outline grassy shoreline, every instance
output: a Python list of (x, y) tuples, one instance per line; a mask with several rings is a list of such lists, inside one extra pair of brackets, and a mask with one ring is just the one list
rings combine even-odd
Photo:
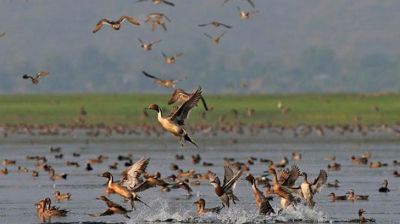
[[(203, 120), (201, 115), (204, 110), (201, 105), (193, 111), (188, 125), (203, 122), (214, 124), (223, 118), (227, 122), (242, 122), (246, 124), (269, 123), (276, 125), (321, 124), (350, 124), (356, 121), (365, 124), (392, 124), (400, 122), (400, 94), (295, 94), (281, 95), (277, 94), (267, 95), (210, 95), (206, 94), (205, 97), (209, 106), (214, 109), (206, 114), (206, 120)], [(0, 125), (11, 124), (28, 124), (32, 125), (45, 124), (72, 124), (79, 116), (80, 109), (83, 105), (88, 113), (87, 123), (94, 124), (102, 123), (110, 125), (115, 124), (137, 125), (145, 123), (152, 125), (155, 121), (153, 111), (148, 111), (150, 118), (144, 118), (142, 114), (145, 107), (151, 103), (157, 103), (168, 111), (171, 107), (166, 105), (170, 95), (156, 94), (63, 94), (41, 95), (27, 95), (17, 94), (15, 95), (0, 95)], [(285, 108), (290, 108), (285, 115), (276, 105), (280, 100)], [(255, 113), (251, 116), (247, 115), (247, 109), (254, 109)]]

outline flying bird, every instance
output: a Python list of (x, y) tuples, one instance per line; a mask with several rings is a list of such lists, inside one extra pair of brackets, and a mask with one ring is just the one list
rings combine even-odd
[(127, 21), (133, 25), (139, 26), (141, 25), (139, 21), (139, 20), (129, 16), (122, 16), (116, 21), (111, 21), (107, 19), (102, 19), (97, 23), (95, 27), (92, 31), (92, 33), (95, 33), (101, 29), (105, 24), (109, 25), (112, 29), (117, 30), (119, 30), (124, 22)]
[(162, 51), (162, 55), (164, 58), (164, 62), (167, 64), (173, 64), (175, 63), (177, 58), (183, 55), (183, 53), (179, 53), (174, 55), (167, 55), (163, 52)]
[(138, 40), (140, 43), (140, 47), (144, 49), (145, 51), (149, 51), (152, 50), (153, 46), (154, 45), (162, 41), (160, 40), (149, 42), (144, 42), (142, 39), (138, 38)]
[[(175, 5), (174, 3), (169, 1), (163, 0), (151, 0), (155, 5), (159, 5), (163, 3), (164, 4), (174, 7)], [(137, 2), (142, 2), (147, 1), (149, 0), (137, 0)]]
[(160, 26), (162, 27), (164, 31), (167, 31), (167, 29), (165, 21), (166, 19), (168, 22), (172, 22), (171, 21), (165, 14), (161, 13), (151, 13), (146, 16), (145, 24), (146, 23), (150, 23), (152, 27), (152, 31), (155, 31), (159, 25)]
[(214, 42), (212, 43), (219, 44), (220, 41), (223, 36), (225, 35), (226, 31), (223, 32), (217, 36), (216, 37), (212, 37), (212, 36), (206, 33), (203, 34)]
[[(173, 104), (179, 101), (184, 101), (184, 102), (188, 100), (192, 95), (192, 93), (189, 93), (181, 89), (174, 89), (176, 90), (172, 93), (171, 97), (168, 102), (169, 105)], [(208, 111), (208, 107), (205, 100), (203, 96), (201, 96), (200, 100), (201, 100), (204, 107), (206, 111)]]
[(215, 27), (219, 27), (222, 26), (226, 28), (230, 29), (233, 27), (229, 25), (227, 25), (218, 21), (212, 21), (212, 22), (204, 24), (200, 24), (197, 26), (202, 27), (203, 27), (211, 25)]
[(24, 79), (31, 79), (32, 83), (34, 84), (38, 84), (40, 79), (43, 77), (47, 76), (50, 73), (46, 71), (41, 71), (36, 74), (37, 75), (32, 76), (32, 75), (25, 74), (21, 77)]
[(247, 11), (241, 10), (238, 6), (237, 8), (239, 12), (239, 15), (242, 20), (244, 20), (248, 19), (255, 14), (259, 13), (259, 11), (258, 10), (252, 11)]
[(197, 145), (191, 138), (183, 127), (185, 121), (189, 116), (190, 112), (198, 102), (200, 100), (202, 92), (200, 86), (187, 101), (180, 106), (175, 112), (170, 115), (166, 117), (163, 116), (161, 108), (155, 104), (149, 104), (148, 109), (157, 111), (158, 116), (157, 118), (160, 124), (165, 130), (169, 132), (175, 136), (180, 138), (182, 148), (184, 141), (188, 141), (194, 145), (194, 146), (198, 147)]
[(151, 75), (148, 73), (144, 71), (141, 72), (147, 77), (154, 79), (154, 83), (160, 86), (168, 88), (175, 88), (176, 83), (182, 80), (167, 80), (161, 79), (155, 76)]

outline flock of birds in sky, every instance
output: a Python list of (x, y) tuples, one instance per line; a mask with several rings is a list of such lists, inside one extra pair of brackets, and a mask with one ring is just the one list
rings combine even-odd
[[(213, 172), (197, 173), (192, 169), (186, 172), (181, 170), (176, 166), (172, 166), (177, 173), (167, 177), (162, 177), (160, 173), (152, 174), (145, 172), (151, 158), (142, 158), (130, 165), (122, 174), (122, 178), (117, 182), (109, 171), (104, 172), (101, 176), (107, 179), (105, 190), (106, 194), (115, 194), (130, 202), (131, 209), (136, 209), (135, 202), (139, 202), (147, 206), (146, 202), (142, 200), (138, 194), (144, 191), (158, 186), (161, 191), (169, 191), (173, 189), (184, 189), (188, 194), (192, 194), (191, 183), (200, 184), (201, 179), (207, 181), (212, 185), (215, 194), (221, 202), (221, 206), (210, 208), (206, 208), (206, 201), (201, 198), (194, 202), (199, 216), (209, 213), (218, 213), (238, 202), (239, 198), (234, 193), (235, 186), (245, 172), (247, 172), (245, 179), (250, 184), (255, 203), (259, 210), (260, 215), (267, 216), (280, 213), (283, 209), (294, 208), (302, 203), (312, 209), (315, 205), (314, 196), (326, 185), (330, 187), (338, 187), (338, 181), (327, 183), (328, 173), (324, 170), (320, 170), (318, 177), (311, 181), (306, 172), (301, 172), (297, 165), (287, 168), (288, 161), (286, 157), (282, 162), (276, 163), (269, 161), (268, 173), (273, 177), (271, 181), (265, 176), (255, 177), (245, 168), (245, 164), (235, 163), (227, 158), (224, 168), (224, 176), (220, 178)], [(151, 104), (146, 108), (156, 111), (158, 121), (164, 130), (179, 138), (182, 146), (187, 141), (197, 147), (196, 143), (189, 135), (184, 127), (191, 110), (201, 101), (205, 110), (209, 110), (200, 86), (192, 92), (187, 92), (182, 89), (176, 88), (176, 84), (182, 80), (162, 79), (143, 70), (143, 75), (153, 80), (156, 85), (174, 89), (168, 104), (182, 103), (168, 115), (164, 114), (159, 105)], [(142, 22), (131, 16), (122, 16), (117, 20), (101, 19), (91, 32), (100, 35), (99, 31), (108, 26), (114, 30), (120, 30), (124, 25), (141, 26)], [(47, 197), (37, 202), (36, 207), (37, 214), (43, 221), (48, 220), (52, 217), (67, 215), (68, 211), (51, 204), (51, 199)], [(107, 210), (98, 214), (89, 214), (94, 217), (120, 214), (129, 219), (130, 210), (102, 195), (97, 198), (106, 204)], [(172, 21), (166, 14), (154, 12), (147, 15), (144, 23), (150, 24), (153, 31), (160, 29), (167, 31), (167, 24)], [(204, 32), (204, 36), (210, 39), (215, 44), (219, 44), (222, 38), (232, 26), (215, 20), (210, 22), (197, 25), (201, 27), (222, 27), (226, 30), (214, 36)], [(49, 172), (50, 178), (54, 181), (67, 178), (66, 174), (56, 173), (54, 169), (46, 163), (46, 157), (34, 158), (42, 169)], [(351, 189), (347, 195), (336, 195), (332, 192), (329, 196), (331, 201), (343, 200), (352, 201), (367, 200), (368, 196), (355, 194)], [(24, 74), (22, 79), (30, 79), (33, 84), (38, 84), (41, 79), (49, 75), (48, 71), (41, 71), (34, 75)], [(141, 47), (146, 51), (150, 51), (163, 40), (147, 41), (138, 38)], [(174, 64), (184, 53), (169, 54), (162, 52), (165, 64)], [(246, 11), (237, 7), (241, 19), (247, 20), (260, 11)], [(57, 191), (53, 196), (57, 201), (70, 200), (71, 194)], [(359, 218), (352, 221), (362, 223), (375, 221), (364, 217), (365, 210), (359, 209)], [(274, 195), (280, 198), (280, 211), (275, 211), (270, 203)], [(172, 7), (176, 5), (172, 1), (162, 0), (151, 0), (155, 5), (163, 4)], [(355, 157), (351, 159), (356, 163), (364, 163), (367, 157)], [(386, 179), (380, 192), (388, 192), (388, 182)], [(15, 161), (3, 160), (3, 166), (14, 165)], [(340, 169), (340, 164), (333, 163), (328, 170)], [(252, 9), (256, 7), (252, 0), (241, 0), (248, 2)], [(102, 162), (105, 158), (100, 156), (91, 163)], [(294, 154), (292, 160), (300, 160), (302, 155)], [(299, 185), (295, 184), (299, 177), (304, 178)], [(248, 163), (254, 163), (258, 158), (250, 158)], [(8, 173), (7, 169), (3, 169), (0, 173), (4, 175)], [(228, 4), (231, 0), (224, 0), (223, 4)], [(259, 190), (259, 185), (264, 185), (263, 190)], [(89, 162), (86, 170), (91, 170)], [(148, 1), (150, 0), (138, 0), (138, 2)], [(0, 33), (1, 38), (6, 33)], [(31, 175), (38, 175), (37, 171)]]

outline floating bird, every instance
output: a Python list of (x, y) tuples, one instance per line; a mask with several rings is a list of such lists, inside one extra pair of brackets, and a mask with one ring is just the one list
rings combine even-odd
[(332, 188), (338, 188), (339, 187), (339, 183), (340, 183), (336, 178), (333, 182), (329, 182), (325, 185), (327, 185), (327, 187)]
[(209, 179), (210, 183), (214, 188), (214, 190), (216, 194), (222, 203), (223, 207), (225, 207), (225, 206), (229, 208), (230, 204), (230, 199), (235, 205), (238, 200), (238, 199), (233, 193), (236, 183), (242, 174), (244, 170), (240, 170), (235, 174), (234, 174), (231, 168), (227, 165), (225, 165), (224, 168), (225, 170), (224, 175), (224, 179), (222, 185), (219, 179), (214, 173), (210, 173)]
[(369, 196), (370, 195), (357, 195), (355, 194), (353, 189), (350, 189), (349, 192), (345, 193), (347, 194), (347, 200), (351, 201), (362, 200), (368, 200)]
[(123, 23), (126, 21), (133, 25), (140, 26), (140, 22), (136, 19), (132, 17), (128, 16), (122, 16), (116, 21), (111, 21), (107, 19), (102, 19), (97, 23), (95, 27), (92, 31), (92, 33), (95, 33), (101, 29), (105, 24), (109, 25), (112, 29), (117, 30), (119, 30), (121, 27), (122, 23)]
[(42, 71), (38, 72), (35, 76), (27, 75), (29, 74), (25, 74), (21, 77), (24, 79), (31, 79), (32, 83), (34, 84), (38, 84), (40, 79), (43, 77), (47, 76), (50, 73), (46, 71)]
[[(171, 96), (171, 97), (168, 102), (169, 105), (173, 104), (176, 102), (181, 101), (185, 102), (191, 97), (193, 93), (189, 93), (181, 89), (175, 89)], [(208, 111), (208, 107), (205, 100), (203, 96), (201, 96), (200, 100), (201, 100), (204, 107), (206, 111)]]
[(54, 197), (56, 201), (60, 201), (69, 200), (71, 199), (71, 194), (69, 193), (62, 193), (59, 191), (55, 191), (54, 193)]
[(230, 29), (233, 27), (229, 25), (227, 25), (218, 21), (212, 21), (212, 22), (204, 24), (200, 24), (197, 26), (202, 27), (203, 27), (211, 25), (215, 27), (219, 27), (222, 26), (226, 28)]
[(108, 208), (105, 212), (98, 214), (89, 214), (92, 216), (107, 216), (116, 214), (120, 214), (129, 219), (131, 218), (127, 215), (128, 212), (132, 212), (131, 211), (130, 209), (129, 211), (120, 205), (110, 200), (105, 196), (101, 196), (95, 199), (100, 200), (101, 200), (105, 202)]
[(259, 214), (262, 215), (270, 215), (271, 213), (275, 213), (274, 209), (273, 209), (268, 200), (264, 195), (257, 187), (255, 177), (254, 179), (253, 175), (249, 174), (246, 178), (247, 181), (251, 184), (252, 188), (253, 195), (255, 199), (256, 204), (259, 209)]
[(258, 10), (252, 11), (247, 11), (241, 10), (238, 6), (237, 8), (239, 12), (239, 15), (242, 20), (243, 20), (251, 19), (249, 18), (255, 14), (259, 13), (259, 11)]
[(67, 174), (65, 173), (61, 173), (59, 174), (54, 172), (56, 171), (52, 168), (50, 168), (49, 173), (50, 179), (54, 181), (63, 179), (66, 180), (67, 178)]
[(197, 206), (197, 214), (200, 215), (204, 215), (206, 213), (215, 213), (219, 214), (219, 213), (223, 207), (206, 208), (205, 207), (206, 203), (204, 199), (202, 198), (201, 198), (193, 203)]
[(193, 108), (197, 104), (201, 97), (201, 87), (199, 87), (186, 102), (181, 105), (175, 112), (167, 117), (163, 117), (162, 110), (158, 105), (154, 104), (149, 104), (148, 109), (157, 111), (158, 116), (157, 118), (162, 127), (167, 131), (180, 138), (181, 145), (183, 146), (183, 140), (188, 141), (197, 147), (198, 147), (196, 143), (192, 140), (183, 127), (185, 121), (188, 117), (190, 112)]
[(203, 34), (214, 42), (212, 43), (219, 44), (220, 41), (223, 36), (225, 35), (226, 31), (223, 32), (217, 36), (216, 37), (212, 37), (212, 36), (206, 33)]
[(388, 181), (386, 178), (383, 183), (383, 186), (379, 188), (379, 192), (384, 192), (385, 193), (390, 192), (390, 189), (388, 189)]
[(162, 55), (164, 58), (164, 62), (167, 64), (175, 64), (177, 58), (183, 55), (183, 53), (179, 53), (174, 55), (167, 55), (163, 52), (162, 51)]
[(371, 218), (365, 218), (363, 214), (365, 213), (365, 210), (363, 209), (359, 209), (358, 214), (359, 218), (357, 219), (353, 219), (348, 221), (350, 222), (365, 223), (371, 222), (375, 222), (375, 219)]
[(49, 218), (54, 217), (66, 216), (68, 212), (67, 210), (58, 208), (59, 207), (51, 206), (51, 200), (50, 198), (46, 198), (39, 201), (39, 202), (35, 204), (37, 212), (37, 215), (41, 218), (45, 219)]
[(151, 13), (146, 16), (145, 24), (146, 23), (150, 23), (152, 27), (152, 31), (155, 31), (158, 26), (161, 26), (165, 32), (166, 30), (167, 32), (166, 23), (165, 25), (165, 20), (169, 21), (167, 22), (171, 22), (171, 21), (165, 14), (161, 13)]
[(168, 88), (175, 88), (177, 82), (181, 81), (183, 80), (175, 80), (165, 79), (161, 79), (155, 76), (151, 75), (148, 73), (144, 71), (141, 72), (147, 77), (154, 79), (154, 83), (160, 86)]
[(328, 199), (333, 202), (337, 201), (335, 200), (343, 201), (347, 200), (347, 195), (344, 195), (338, 196), (333, 192), (332, 192), (328, 195)]
[[(151, 0), (155, 5), (160, 5), (161, 3), (174, 7), (175, 5), (174, 3), (169, 1), (163, 0)], [(137, 0), (137, 2), (140, 2), (149, 1), (149, 0)]]
[(145, 42), (139, 38), (138, 39), (139, 43), (140, 41), (140, 47), (144, 49), (146, 51), (148, 51), (152, 50), (154, 44), (161, 42), (161, 40), (154, 41), (150, 42)]

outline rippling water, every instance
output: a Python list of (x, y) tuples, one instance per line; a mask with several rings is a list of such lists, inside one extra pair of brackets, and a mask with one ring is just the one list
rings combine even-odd
[[(40, 172), (39, 177), (34, 178), (28, 173), (17, 173), (17, 166), (8, 166), (10, 173), (5, 176), (0, 176), (0, 223), (40, 223), (36, 216), (34, 203), (47, 196), (51, 196), (55, 190), (72, 193), (72, 200), (54, 204), (71, 211), (66, 218), (52, 218), (53, 222), (71, 223), (80, 222), (134, 223), (151, 222), (248, 223), (258, 223), (297, 220), (305, 222), (342, 222), (357, 217), (358, 208), (364, 208), (367, 212), (366, 217), (373, 217), (380, 223), (398, 223), (400, 219), (400, 179), (392, 176), (393, 170), (400, 169), (392, 166), (393, 159), (400, 160), (400, 137), (376, 134), (365, 136), (355, 134), (344, 136), (329, 135), (324, 137), (312, 136), (297, 138), (287, 135), (280, 136), (264, 133), (256, 137), (242, 136), (224, 136), (210, 137), (192, 136), (199, 142), (200, 150), (189, 147), (181, 149), (178, 143), (168, 135), (157, 138), (132, 136), (128, 137), (114, 136), (105, 138), (89, 139), (79, 135), (60, 137), (11, 136), (0, 140), (0, 159), (17, 159), (17, 164), (32, 169), (36, 162), (25, 160), (26, 155), (46, 155), (56, 172), (68, 172), (68, 180), (52, 182), (46, 172)], [(106, 217), (90, 217), (89, 213), (99, 213), (106, 210), (106, 205), (94, 199), (104, 193), (104, 184), (106, 180), (98, 175), (107, 170), (109, 165), (115, 162), (118, 155), (132, 153), (135, 160), (142, 156), (152, 157), (147, 172), (161, 171), (163, 176), (170, 175), (169, 166), (171, 162), (177, 163), (182, 169), (186, 170), (193, 167), (190, 160), (191, 155), (199, 152), (204, 161), (215, 163), (214, 167), (204, 167), (200, 164), (194, 166), (197, 172), (204, 172), (210, 168), (219, 175), (223, 175), (223, 157), (232, 157), (244, 162), (251, 156), (279, 161), (285, 156), (289, 158), (293, 151), (301, 152), (304, 158), (300, 161), (291, 161), (290, 164), (298, 164), (301, 170), (308, 172), (311, 179), (315, 178), (321, 168), (326, 169), (328, 162), (323, 160), (325, 156), (334, 154), (342, 165), (341, 171), (329, 173), (328, 182), (337, 179), (341, 182), (341, 187), (337, 189), (324, 188), (316, 198), (316, 206), (314, 210), (300, 206), (295, 210), (288, 210), (279, 215), (266, 218), (258, 216), (249, 184), (242, 179), (235, 188), (240, 201), (237, 205), (223, 211), (218, 215), (207, 215), (203, 217), (196, 217), (193, 202), (200, 197), (206, 198), (208, 208), (220, 205), (211, 185), (206, 183), (194, 188), (195, 195), (189, 198), (183, 190), (174, 190), (168, 193), (161, 193), (157, 187), (138, 194), (151, 206), (151, 209), (137, 203), (137, 210), (130, 213), (130, 220), (118, 215)], [(371, 195), (369, 201), (355, 202), (328, 202), (327, 195), (332, 191), (342, 196), (348, 189), (354, 189), (356, 193)], [(372, 161), (380, 161), (389, 163), (388, 167), (373, 169), (363, 166), (352, 165), (349, 156), (358, 155), (367, 151), (372, 153)], [(103, 164), (93, 165), (94, 170), (90, 172), (84, 170), (86, 159), (94, 158), (100, 154), (106, 155), (110, 157)], [(64, 159), (54, 159), (54, 153), (49, 152), (49, 145), (61, 146)], [(257, 163), (251, 167), (252, 174), (261, 175), (266, 168), (265, 164)], [(388, 193), (379, 193), (378, 189), (385, 178), (389, 179), (389, 187), (392, 191)], [(64, 166), (66, 160), (80, 162), (81, 168)], [(118, 196), (112, 194), (111, 199), (128, 207)], [(177, 153), (185, 155), (185, 161), (174, 161)], [(118, 178), (124, 166), (120, 163), (119, 170), (111, 172)], [(278, 198), (271, 203), (278, 210)], [(73, 152), (81, 153), (80, 158), (72, 157)], [(237, 144), (232, 144), (232, 138), (237, 139)]]

